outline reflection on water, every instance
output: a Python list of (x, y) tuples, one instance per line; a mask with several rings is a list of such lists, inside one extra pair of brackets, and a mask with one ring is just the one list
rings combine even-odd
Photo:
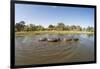
[[(87, 34), (83, 34), (79, 35), (81, 34), (71, 35), (72, 34), (68, 35), (44, 35), (28, 36), (19, 36), (21, 37), (16, 36), (15, 41), (15, 64), (18, 65), (24, 65), (37, 64), (41, 64), (56, 63), (62, 63), (67, 62), (65, 63), (74, 62), (79, 62), (83, 61), (81, 62), (88, 61), (94, 61), (94, 35)], [(67, 42), (63, 41), (55, 42), (39, 41), (37, 40), (41, 37), (59, 37), (60, 39), (67, 38), (79, 38), (79, 41), (77, 42)]]

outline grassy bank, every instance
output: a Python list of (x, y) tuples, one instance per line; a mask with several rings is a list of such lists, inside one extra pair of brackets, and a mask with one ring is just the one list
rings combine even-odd
[(60, 35), (67, 34), (93, 34), (95, 32), (89, 32), (77, 31), (33, 31), (27, 32), (23, 31), (25, 32), (15, 32), (16, 36), (20, 36), (29, 35), (35, 35), (48, 34), (56, 34)]

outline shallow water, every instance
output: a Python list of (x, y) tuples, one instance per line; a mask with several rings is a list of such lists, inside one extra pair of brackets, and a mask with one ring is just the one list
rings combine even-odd
[[(20, 37), (16, 36), (15, 39), (15, 64), (18, 65), (25, 65), (38, 64), (42, 64), (57, 63), (63, 63), (78, 62), (93, 61), (94, 61), (94, 35), (86, 34), (77, 34), (71, 35), (73, 34), (67, 35), (49, 35), (45, 34), (47, 35), (43, 35), (29, 36), (18, 36)], [(64, 37), (65, 38), (79, 38), (79, 41), (75, 42), (67, 42), (63, 41), (55, 42), (39, 41), (37, 40), (42, 37), (47, 37), (51, 38), (52, 37), (56, 37), (54, 38), (59, 37), (62, 41)]]

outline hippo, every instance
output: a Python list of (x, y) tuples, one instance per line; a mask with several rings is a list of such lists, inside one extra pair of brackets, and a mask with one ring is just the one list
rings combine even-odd
[(47, 41), (50, 42), (55, 42), (60, 41), (60, 38), (48, 38)]
[(70, 39), (64, 38), (63, 41), (79, 41), (79, 39), (77, 38), (68, 38)]
[(79, 39), (78, 38), (74, 38), (73, 41), (79, 41)]
[(44, 37), (43, 38), (39, 38), (39, 41), (46, 41), (48, 39)]

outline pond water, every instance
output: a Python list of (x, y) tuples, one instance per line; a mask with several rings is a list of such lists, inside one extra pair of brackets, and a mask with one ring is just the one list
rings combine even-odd
[[(88, 34), (77, 34), (71, 35), (73, 34), (65, 35), (49, 35), (45, 34), (47, 35), (42, 35), (26, 36), (16, 36), (15, 39), (15, 65), (29, 65), (34, 64), (32, 65), (39, 64), (43, 64), (58, 63), (63, 63), (78, 62), (93, 61), (94, 61), (94, 35)], [(76, 42), (67, 42), (63, 41), (55, 42), (39, 41), (37, 40), (42, 37), (58, 37), (63, 40), (63, 38), (77, 38), (80, 40)]]

